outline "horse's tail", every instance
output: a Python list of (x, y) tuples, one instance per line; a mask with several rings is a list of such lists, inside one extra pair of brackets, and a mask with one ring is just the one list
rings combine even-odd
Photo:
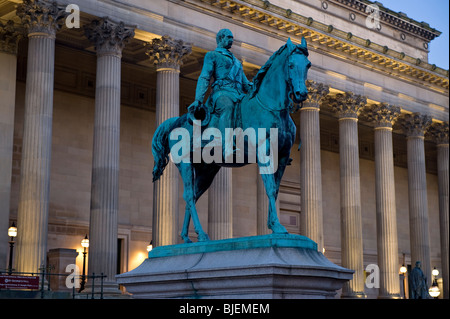
[(162, 123), (156, 130), (152, 140), (152, 152), (154, 159), (153, 178), (153, 182), (158, 180), (162, 174), (169, 161), (170, 148), (169, 145), (169, 135), (178, 117), (174, 117), (167, 120)]

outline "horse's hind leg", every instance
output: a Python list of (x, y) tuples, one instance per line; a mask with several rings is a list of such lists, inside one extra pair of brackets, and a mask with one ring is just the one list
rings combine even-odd
[[(189, 230), (190, 219), (191, 217), (190, 206), (186, 200), (185, 198), (186, 202), (184, 220), (183, 225), (181, 233), (181, 237), (185, 243), (190, 243), (192, 242), (189, 238), (188, 234)], [(181, 176), (184, 183), (184, 193), (186, 193), (187, 189), (186, 184), (188, 184), (191, 182), (185, 180), (185, 176), (189, 175), (185, 171), (192, 169), (192, 167), (187, 166), (189, 165), (183, 164), (184, 165), (179, 164), (177, 166), (179, 170)], [(186, 195), (182, 197), (186, 198)]]
[(188, 234), (189, 230), (190, 219), (191, 215), (190, 214), (190, 210), (188, 207), (188, 205), (186, 205), (183, 226), (181, 233), (181, 237), (185, 243), (192, 243), (192, 241), (190, 239)]
[(180, 173), (181, 173), (184, 185), (184, 190), (183, 197), (186, 203), (186, 210), (184, 222), (182, 231), (181, 236), (185, 242), (191, 242), (188, 237), (189, 221), (191, 216), (193, 221), (195, 231), (198, 235), (198, 240), (203, 241), (210, 240), (208, 236), (203, 230), (201, 224), (199, 220), (198, 215), (195, 204), (196, 201), (195, 196), (195, 184), (194, 177), (193, 168), (192, 164), (188, 163), (180, 163)]

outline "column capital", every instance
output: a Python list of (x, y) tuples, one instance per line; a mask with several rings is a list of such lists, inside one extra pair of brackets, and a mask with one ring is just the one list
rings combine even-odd
[(426, 132), (432, 123), (432, 117), (418, 113), (413, 113), (411, 114), (406, 114), (402, 115), (399, 119), (399, 123), (403, 129), (407, 137), (424, 137), (425, 132)]
[(134, 31), (135, 27), (126, 25), (122, 22), (116, 22), (106, 17), (93, 20), (90, 24), (85, 27), (85, 34), (88, 39), (95, 44), (95, 48), (98, 55), (109, 54), (117, 55), (121, 57), (124, 46), (134, 37)]
[(343, 93), (338, 93), (333, 97), (329, 99), (329, 103), (333, 111), (337, 113), (340, 119), (349, 118), (355, 119), (357, 120), (360, 113), (363, 107), (365, 106), (367, 99), (365, 96), (359, 95), (352, 92), (347, 92)]
[(431, 124), (431, 125), (428, 132), (436, 143), (438, 145), (449, 144), (449, 122), (445, 122), (437, 123), (439, 122), (435, 122)]
[(321, 101), (329, 94), (329, 86), (322, 83), (320, 83), (310, 80), (306, 80), (306, 84), (308, 91), (308, 95), (306, 101), (305, 101), (308, 105), (303, 108), (311, 107), (319, 109)]
[(396, 122), (400, 115), (401, 109), (400, 107), (388, 104), (389, 103), (382, 103), (378, 104), (371, 104), (367, 106), (364, 110), (364, 115), (367, 120), (375, 123), (375, 128), (392, 128), (392, 125)]
[(0, 22), (0, 52), (4, 52), (9, 53), (16, 55), (17, 53), (17, 47), (19, 40), (24, 36), (22, 31), (15, 27), (13, 20), (9, 20), (5, 23)]
[(181, 40), (175, 40), (168, 36), (166, 34), (160, 38), (156, 38), (149, 42), (145, 44), (147, 48), (146, 53), (152, 60), (153, 58), (153, 63), (157, 65), (157, 69), (162, 69), (167, 68), (176, 70), (180, 70), (179, 69), (182, 63), (182, 59), (186, 56), (191, 53), (191, 45), (185, 43)]
[(19, 4), (16, 11), (17, 15), (21, 20), (28, 32), (28, 36), (36, 33), (49, 35), (55, 37), (56, 32), (60, 29), (63, 20), (67, 14), (64, 7), (60, 6), (55, 2), (51, 2), (43, 0), (24, 0), (23, 3)]

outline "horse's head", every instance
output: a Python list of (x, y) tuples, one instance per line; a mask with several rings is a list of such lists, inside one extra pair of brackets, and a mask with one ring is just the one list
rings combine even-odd
[(308, 92), (306, 85), (307, 75), (309, 69), (312, 63), (308, 59), (308, 51), (306, 41), (303, 37), (300, 45), (294, 45), (289, 38), (287, 42), (287, 46), (289, 53), (287, 63), (287, 70), (289, 81), (290, 90), (292, 95), (293, 101), (296, 103), (300, 103), (306, 100)]

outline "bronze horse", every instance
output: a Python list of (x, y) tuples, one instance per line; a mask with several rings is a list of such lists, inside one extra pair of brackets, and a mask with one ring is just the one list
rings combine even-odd
[[(303, 37), (300, 45), (293, 44), (289, 38), (287, 43), (274, 53), (253, 79), (253, 89), (245, 96), (237, 107), (239, 112), (239, 126), (243, 132), (249, 132), (251, 128), (259, 133), (251, 138), (247, 137), (243, 160), (231, 162), (222, 160), (209, 162), (202, 159), (195, 161), (194, 156), (196, 142), (191, 139), (183, 145), (189, 148), (183, 159), (175, 162), (184, 183), (184, 192), (183, 197), (186, 203), (186, 208), (181, 237), (187, 243), (191, 242), (188, 236), (189, 223), (192, 216), (195, 231), (198, 235), (198, 241), (210, 240), (208, 236), (203, 230), (199, 220), (195, 204), (200, 197), (210, 186), (216, 174), (221, 167), (238, 167), (253, 163), (258, 164), (269, 202), (268, 221), (268, 227), (274, 233), (287, 233), (286, 229), (279, 221), (276, 211), (276, 204), (280, 183), (286, 167), (290, 161), (290, 152), (295, 140), (296, 127), (290, 115), (295, 103), (302, 103), (307, 97), (308, 91), (305, 83), (308, 70), (311, 65), (308, 59), (308, 51), (306, 42)], [(157, 129), (152, 139), (152, 151), (155, 162), (153, 172), (153, 181), (158, 180), (169, 160), (169, 155), (174, 146), (179, 150), (180, 140), (174, 139), (171, 133), (183, 130), (193, 136), (196, 128), (189, 113), (179, 117), (171, 118), (162, 123)], [(258, 149), (255, 162), (251, 160), (252, 156), (250, 150)], [(268, 167), (267, 160), (261, 158), (267, 156), (267, 151), (272, 156)], [(271, 144), (277, 146), (274, 153), (270, 148)], [(200, 128), (204, 132), (208, 127), (204, 126)], [(276, 132), (275, 137), (268, 132)], [(208, 146), (201, 144), (202, 149)]]

